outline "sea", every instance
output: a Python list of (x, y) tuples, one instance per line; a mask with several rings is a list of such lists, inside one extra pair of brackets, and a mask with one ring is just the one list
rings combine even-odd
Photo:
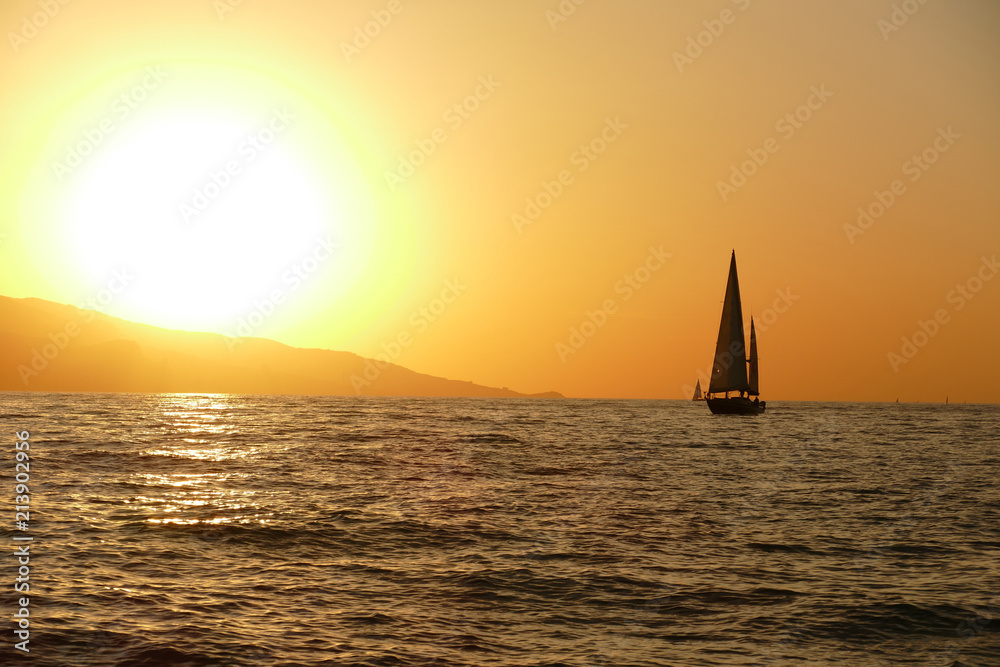
[[(273, 665), (400, 666), (907, 665), (1000, 666), (1000, 405), (771, 402), (762, 417), (712, 416), (703, 402), (669, 401), (2, 393), (2, 571), (7, 632), (0, 633), (0, 664), (43, 666)], [(27, 451), (29, 469), (16, 469), (16, 454)]]

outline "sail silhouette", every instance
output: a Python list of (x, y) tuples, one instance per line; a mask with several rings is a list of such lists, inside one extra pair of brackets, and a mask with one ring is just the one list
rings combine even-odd
[[(710, 385), (706, 401), (713, 414), (762, 414), (767, 404), (757, 398), (751, 401), (750, 397), (759, 397), (759, 373), (756, 331), (751, 317), (750, 355), (748, 360), (743, 325), (742, 309), (736, 261), (734, 250), (731, 260)], [(730, 397), (729, 392), (738, 392), (738, 396)], [(717, 398), (716, 394), (724, 394)]]
[(743, 321), (736, 261), (735, 250), (732, 255), (717, 344), (709, 393), (723, 393), (731, 391), (745, 392), (749, 390), (746, 362), (746, 347), (743, 326)]
[(704, 400), (703, 390), (701, 389), (700, 378), (696, 384), (692, 400), (697, 401)]

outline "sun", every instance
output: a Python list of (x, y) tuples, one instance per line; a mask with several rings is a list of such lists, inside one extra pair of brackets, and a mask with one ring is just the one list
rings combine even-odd
[[(283, 88), (230, 76), (215, 95), (204, 74), (173, 73), (160, 84), (151, 71), (118, 89), (125, 92), (87, 112), (56, 146), (49, 170), (56, 195), (45, 217), (52, 232), (46, 244), (59, 246), (62, 279), (87, 288), (76, 290), (76, 303), (142, 322), (178, 329), (214, 331), (231, 335), (263, 335), (272, 327), (268, 320), (304, 312), (309, 299), (335, 300), (358, 280), (371, 245), (371, 214), (357, 166), (308, 101)], [(325, 152), (316, 151), (316, 141), (324, 143)]]
[[(193, 113), (154, 121), (121, 134), (84, 171), (65, 195), (63, 217), (76, 262), (84, 274), (94, 280), (116, 273), (129, 276), (120, 304), (146, 321), (159, 320), (183, 328), (225, 329), (235, 323), (253, 302), (282, 287), (282, 274), (315, 253), (310, 248), (340, 243), (344, 221), (339, 217), (335, 202), (321, 187), (310, 168), (286, 145), (282, 145), (275, 118), (262, 120), (260, 131), (246, 118)], [(325, 262), (336, 261), (329, 251), (321, 253)]]

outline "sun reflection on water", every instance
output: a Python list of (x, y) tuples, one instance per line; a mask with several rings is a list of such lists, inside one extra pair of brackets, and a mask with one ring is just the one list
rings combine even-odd
[[(147, 524), (215, 527), (244, 524), (266, 524), (270, 515), (258, 501), (267, 492), (261, 491), (251, 466), (265, 444), (248, 442), (240, 426), (242, 418), (250, 408), (242, 397), (217, 394), (166, 394), (158, 396), (153, 409), (160, 426), (152, 435), (155, 440), (140, 454), (151, 458), (149, 470), (132, 474), (128, 481), (145, 489), (125, 502), (141, 514)], [(226, 462), (231, 468), (223, 474), (214, 467), (203, 472), (192, 471), (192, 467)], [(185, 464), (183, 470), (171, 470), (179, 464)], [(248, 466), (245, 471), (238, 470), (241, 463)]]

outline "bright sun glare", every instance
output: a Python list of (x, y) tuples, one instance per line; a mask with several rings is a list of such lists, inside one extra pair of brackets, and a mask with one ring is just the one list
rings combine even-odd
[(122, 295), (135, 312), (189, 326), (222, 325), (240, 314), (253, 299), (269, 293), (287, 269), (304, 260), (324, 236), (340, 237), (332, 223), (337, 221), (334, 205), (306, 166), (264, 123), (267, 132), (254, 130), (244, 119), (174, 118), (125, 132), (90, 165), (65, 200), (65, 220), (85, 272), (96, 282), (116, 271), (127, 271), (136, 281)]
[[(70, 133), (69, 151), (81, 146), (87, 153), (65, 173), (57, 173), (59, 196), (49, 220), (57, 232), (47, 237), (61, 239), (67, 280), (94, 294), (98, 289), (127, 282), (111, 304), (99, 303), (103, 311), (161, 326), (237, 334), (238, 325), (261, 304), (279, 295), (284, 304), (322, 286), (326, 295), (348, 288), (360, 271), (357, 251), (366, 244), (364, 220), (359, 219), (359, 196), (352, 188), (350, 157), (332, 150), (326, 165), (318, 163), (311, 134), (316, 124), (294, 105), (258, 103), (260, 99), (274, 100), (280, 95), (247, 95), (248, 104), (234, 104), (232, 99), (191, 101), (192, 95), (170, 98), (166, 83), (125, 118), (115, 117), (113, 105), (104, 107), (116, 125), (112, 131), (98, 134), (100, 114)], [(239, 335), (262, 335), (265, 331), (244, 329)], [(356, 254), (346, 260), (345, 245), (352, 246)], [(76, 305), (89, 301), (84, 293)], [(57, 156), (66, 156), (64, 144)]]

